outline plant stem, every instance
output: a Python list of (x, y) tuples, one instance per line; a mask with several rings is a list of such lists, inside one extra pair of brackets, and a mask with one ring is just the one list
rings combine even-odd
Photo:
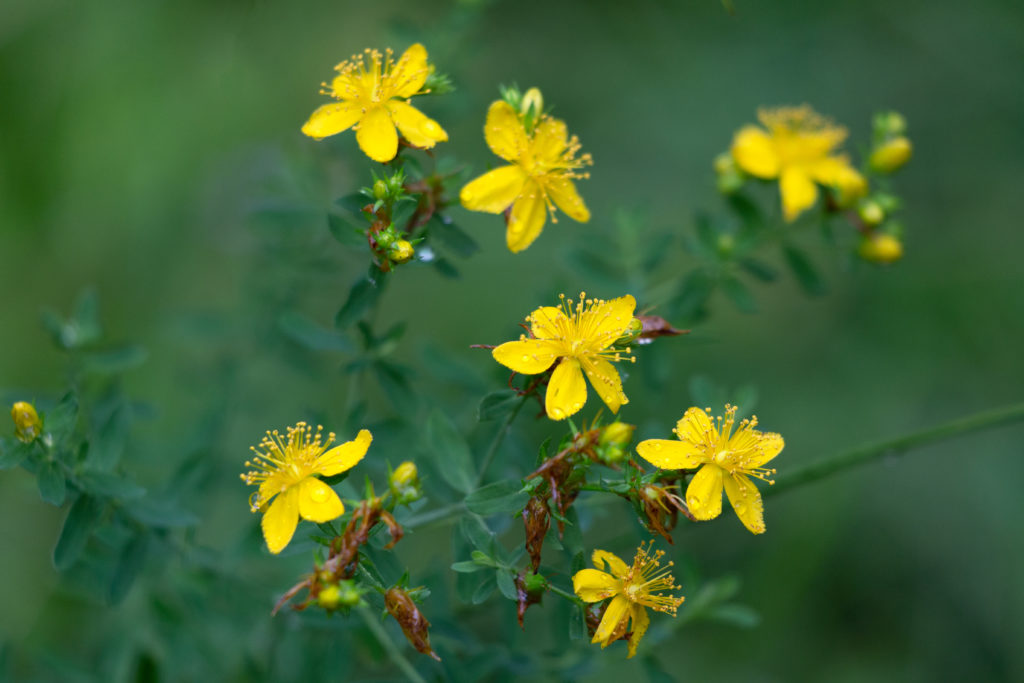
[(512, 423), (530, 396), (530, 392), (525, 392), (515, 406), (510, 412), (502, 423), (494, 437), (482, 462), (476, 479), (474, 488), (478, 488), (482, 483), (490, 466)]
[(419, 674), (402, 653), (399, 648), (390, 638), (380, 621), (368, 606), (364, 605), (357, 609), (367, 626), (373, 633), (387, 653), (392, 662), (403, 672), (407, 679), (416, 683), (426, 683), (425, 679)]
[(549, 583), (547, 587), (548, 590), (580, 606), (584, 606), (584, 602), (579, 598), (573, 594), (563, 590), (554, 585)]
[(763, 491), (767, 495), (773, 495), (802, 485), (820, 480), (832, 475), (888, 455), (895, 455), (929, 443), (1017, 421), (1024, 419), (1024, 402), (985, 411), (900, 437), (859, 447), (803, 466), (778, 479), (775, 485)]

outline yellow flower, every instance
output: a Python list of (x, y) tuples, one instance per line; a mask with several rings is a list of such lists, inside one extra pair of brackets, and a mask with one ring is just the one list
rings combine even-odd
[(631, 350), (614, 347), (615, 343), (632, 322), (636, 301), (630, 294), (610, 301), (588, 299), (582, 292), (576, 305), (561, 294), (561, 307), (540, 307), (527, 317), (532, 337), (504, 343), (493, 350), (492, 355), (498, 362), (516, 372), (526, 374), (538, 374), (546, 371), (558, 361), (549, 381), (545, 402), (548, 417), (555, 420), (567, 418), (581, 409), (588, 398), (584, 373), (603, 401), (614, 413), (628, 401), (622, 389), (621, 378), (610, 361), (621, 361), (623, 353), (629, 354)]
[(779, 179), (784, 218), (790, 222), (816, 202), (818, 192), (815, 182), (847, 192), (861, 184), (860, 174), (851, 167), (849, 160), (845, 155), (833, 155), (833, 150), (843, 142), (847, 134), (845, 128), (834, 126), (806, 105), (796, 108), (783, 108), (760, 111), (758, 117), (767, 131), (755, 126), (746, 126), (736, 134), (731, 151), (739, 167), (748, 174), (763, 179)]
[(341, 132), (355, 126), (358, 145), (371, 159), (382, 163), (392, 160), (397, 154), (399, 140), (395, 128), (415, 147), (429, 148), (448, 139), (447, 134), (436, 121), (429, 118), (408, 103), (408, 98), (420, 93), (431, 70), (427, 60), (427, 50), (420, 44), (414, 44), (395, 62), (389, 48), (384, 55), (375, 50), (368, 50), (336, 65), (335, 70), (339, 72), (330, 85), (324, 84), (322, 92), (340, 101), (323, 105), (313, 113), (302, 129), (303, 134), (318, 140)]
[[(645, 608), (649, 608), (675, 616), (676, 610), (685, 598), (655, 593), (681, 588), (675, 584), (669, 569), (673, 563), (662, 569), (659, 562), (663, 551), (650, 554), (650, 547), (640, 545), (631, 567), (613, 553), (595, 549), (591, 562), (599, 569), (583, 569), (573, 576), (574, 591), (584, 601), (590, 603), (612, 598), (605, 611), (592, 639), (593, 643), (601, 642), (602, 648), (625, 635), (628, 623), (632, 621), (631, 633), (628, 643), (628, 657), (633, 657), (639, 642), (647, 630), (650, 620)], [(600, 571), (607, 567), (610, 573)]]
[[(577, 157), (580, 147), (577, 137), (568, 135), (564, 121), (541, 115), (532, 131), (526, 129), (522, 114), (505, 101), (495, 101), (489, 109), (484, 130), (486, 142), (494, 153), (510, 163), (487, 172), (462, 188), (460, 198), (464, 207), (470, 210), (499, 214), (511, 207), (506, 236), (508, 248), (515, 253), (525, 249), (540, 235), (549, 211), (553, 222), (557, 222), (554, 212), (555, 205), (577, 222), (589, 222), (590, 212), (576, 190), (573, 179), (590, 177), (588, 173), (580, 173), (579, 169), (593, 163), (590, 154)], [(536, 90), (536, 95), (529, 98), (531, 102), (540, 103), (540, 93)]]
[(262, 530), (270, 552), (276, 554), (285, 548), (293, 536), (300, 516), (310, 521), (321, 523), (335, 519), (344, 513), (344, 506), (335, 492), (316, 476), (332, 476), (350, 469), (363, 458), (372, 440), (372, 434), (365, 429), (360, 431), (356, 439), (327, 450), (336, 437), (333, 433), (328, 434), (327, 441), (322, 443), (322, 427), (318, 426), (314, 433), (303, 421), (289, 428), (284, 437), (276, 430), (267, 433), (257, 448), (251, 448), (257, 456), (244, 466), (257, 468), (240, 476), (245, 483), (258, 485), (260, 489), (249, 498), (252, 512), (263, 510)]
[(15, 436), (21, 441), (25, 443), (30, 443), (40, 436), (42, 432), (42, 422), (35, 408), (31, 403), (19, 401), (13, 404), (11, 412), (12, 419), (15, 425)]
[(736, 407), (726, 405), (725, 418), (719, 417), (717, 427), (706, 411), (696, 407), (689, 408), (678, 422), (674, 431), (680, 441), (654, 439), (641, 442), (637, 447), (637, 454), (660, 469), (699, 469), (689, 484), (686, 493), (686, 503), (692, 515), (699, 520), (711, 520), (721, 513), (723, 487), (736, 513), (747, 529), (756, 534), (765, 532), (761, 494), (749, 477), (765, 480), (776, 471), (762, 467), (777, 456), (784, 446), (784, 441), (780, 434), (756, 432), (757, 419), (742, 420), (733, 434)]

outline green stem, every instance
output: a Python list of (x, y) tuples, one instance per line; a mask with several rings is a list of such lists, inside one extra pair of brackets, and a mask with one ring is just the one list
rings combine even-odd
[(547, 585), (548, 590), (582, 607), (585, 603), (579, 598), (573, 594), (563, 590), (550, 583)]
[(368, 606), (364, 605), (357, 608), (366, 625), (373, 633), (387, 653), (392, 662), (403, 672), (407, 679), (416, 683), (426, 683), (425, 679), (421, 676), (404, 656), (399, 648), (391, 639), (375, 614)]
[(519, 401), (510, 412), (502, 423), (494, 437), (482, 462), (476, 479), (474, 488), (479, 488), (483, 481), (490, 466), (512, 423), (530, 396), (529, 392), (523, 394)]
[(929, 443), (960, 435), (982, 430), (1024, 419), (1024, 403), (989, 410), (954, 420), (941, 425), (892, 439), (863, 446), (798, 468), (778, 479), (775, 485), (764, 491), (765, 495), (773, 495), (802, 485), (820, 480), (832, 475), (872, 461), (887, 455), (895, 455)]

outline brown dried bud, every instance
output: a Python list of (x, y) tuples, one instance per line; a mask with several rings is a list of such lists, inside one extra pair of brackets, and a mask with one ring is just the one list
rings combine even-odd
[(442, 660), (433, 650), (429, 641), (429, 621), (425, 618), (409, 595), (407, 590), (397, 587), (392, 587), (385, 593), (385, 602), (388, 613), (397, 621), (410, 644), (420, 653), (428, 655), (438, 661)]
[(541, 575), (535, 573), (527, 574), (520, 572), (515, 579), (515, 584), (517, 595), (517, 616), (520, 627), (524, 629), (524, 616), (526, 611), (531, 605), (540, 603), (547, 588), (547, 580)]
[(550, 527), (550, 514), (545, 500), (535, 496), (531, 498), (523, 511), (523, 518), (525, 530), (525, 547), (530, 556), (532, 568), (535, 573), (538, 569), (541, 561), (542, 549), (545, 537)]
[(638, 317), (642, 324), (642, 331), (637, 340), (637, 344), (647, 344), (657, 337), (666, 336), (675, 336), (683, 334), (688, 334), (690, 330), (678, 330), (671, 326), (665, 319), (658, 316), (653, 316), (639, 315)]

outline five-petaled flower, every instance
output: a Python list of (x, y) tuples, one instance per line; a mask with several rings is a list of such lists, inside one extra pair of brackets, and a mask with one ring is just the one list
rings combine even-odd
[(784, 446), (784, 439), (777, 433), (761, 433), (753, 428), (757, 426), (757, 417), (742, 420), (733, 434), (736, 407), (726, 405), (725, 418), (719, 417), (717, 426), (708, 415), (709, 411), (694, 407), (687, 410), (674, 429), (679, 441), (655, 439), (643, 441), (637, 445), (637, 454), (660, 469), (699, 469), (686, 489), (686, 503), (691, 515), (700, 520), (711, 520), (721, 513), (723, 487), (737, 515), (749, 531), (756, 534), (765, 532), (762, 497), (750, 477), (767, 480), (776, 470), (763, 467), (780, 453)]
[(449, 138), (441, 126), (408, 103), (408, 98), (421, 93), (432, 68), (427, 61), (427, 52), (422, 44), (414, 44), (395, 62), (389, 48), (384, 55), (373, 49), (342, 62), (335, 67), (338, 74), (329, 85), (325, 83), (321, 92), (340, 101), (323, 105), (314, 111), (301, 131), (309, 137), (320, 139), (336, 134), (355, 126), (358, 145), (371, 159), (382, 163), (392, 160), (397, 155), (399, 140), (395, 127), (415, 147), (429, 148)]
[[(649, 626), (650, 619), (645, 608), (649, 608), (674, 615), (684, 598), (658, 593), (681, 588), (675, 584), (669, 568), (673, 563), (669, 562), (667, 567), (662, 568), (659, 561), (664, 551), (650, 552), (650, 546), (640, 545), (631, 567), (613, 553), (595, 549), (591, 560), (597, 569), (582, 569), (573, 576), (574, 591), (584, 602), (592, 603), (612, 597), (594, 634), (592, 643), (601, 643), (602, 648), (625, 635), (630, 621), (632, 622), (628, 645), (628, 658), (634, 655), (638, 644)], [(610, 573), (602, 571), (606, 566)]]
[(532, 131), (527, 131), (524, 115), (507, 102), (499, 100), (490, 105), (484, 130), (486, 142), (492, 151), (510, 164), (496, 168), (475, 179), (462, 188), (460, 198), (464, 207), (471, 210), (499, 214), (512, 207), (507, 222), (506, 244), (512, 252), (519, 252), (527, 248), (540, 234), (550, 210), (553, 222), (558, 222), (553, 210), (556, 205), (577, 222), (588, 222), (591, 214), (574, 186), (573, 179), (590, 177), (578, 169), (593, 164), (589, 154), (577, 155), (581, 146), (575, 136), (569, 137), (565, 122), (545, 115), (540, 116)]
[(613, 413), (628, 401), (622, 389), (621, 377), (610, 361), (620, 361), (631, 350), (614, 346), (632, 322), (636, 301), (630, 294), (608, 301), (587, 298), (584, 292), (575, 305), (561, 294), (561, 307), (540, 307), (527, 317), (532, 338), (521, 336), (519, 340), (503, 343), (492, 351), (495, 360), (514, 371), (525, 374), (538, 374), (546, 371), (557, 362), (548, 385), (545, 404), (548, 417), (555, 420), (565, 419), (581, 409), (587, 398), (585, 374), (600, 397)]
[(304, 421), (288, 428), (284, 437), (276, 430), (267, 433), (257, 448), (252, 448), (256, 457), (244, 464), (255, 469), (240, 476), (246, 484), (257, 484), (260, 489), (249, 498), (252, 512), (263, 511), (262, 530), (270, 552), (277, 554), (288, 545), (296, 529), (299, 517), (320, 523), (335, 519), (345, 513), (343, 504), (336, 492), (316, 476), (332, 476), (350, 469), (364, 457), (372, 440), (372, 434), (364, 429), (359, 432), (356, 439), (328, 449), (336, 437), (333, 433), (328, 434), (326, 442), (322, 441), (322, 427), (318, 426), (314, 433)]
[(848, 157), (832, 153), (846, 138), (847, 132), (844, 128), (833, 125), (810, 108), (806, 106), (761, 110), (757, 116), (767, 131), (752, 125), (744, 127), (735, 136), (731, 151), (738, 166), (749, 175), (764, 179), (779, 179), (783, 213), (786, 220), (791, 221), (815, 203), (818, 193), (815, 182), (838, 189), (841, 193), (860, 192), (867, 188), (864, 179), (850, 164)]

